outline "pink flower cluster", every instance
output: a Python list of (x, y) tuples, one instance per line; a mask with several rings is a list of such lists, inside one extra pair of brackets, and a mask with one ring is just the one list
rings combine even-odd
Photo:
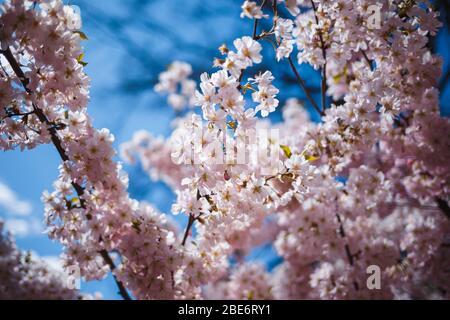
[(73, 300), (85, 298), (90, 298), (87, 296), (82, 296), (77, 290), (68, 288), (67, 276), (53, 269), (43, 260), (29, 252), (23, 252), (19, 250), (10, 234), (4, 232), (4, 225), (0, 219), (0, 299), (9, 299), (32, 300), (36, 299), (61, 300)]
[(193, 106), (194, 102), (194, 95), (196, 87), (196, 82), (188, 77), (192, 74), (192, 67), (187, 63), (179, 61), (173, 61), (166, 71), (162, 72), (159, 76), (158, 82), (154, 88), (156, 92), (168, 94), (167, 102), (175, 111), (182, 111), (187, 106)]
[[(70, 6), (64, 6), (61, 1), (41, 1), (36, 3), (14, 0), (3, 3), (0, 17), (2, 54), (1, 91), (2, 114), (1, 131), (1, 147), (5, 150), (16, 148), (30, 148), (42, 143), (53, 143), (63, 161), (59, 168), (60, 174), (52, 192), (44, 192), (42, 199), (45, 205), (45, 216), (49, 237), (58, 240), (65, 248), (64, 258), (66, 267), (77, 266), (85, 280), (103, 278), (109, 270), (114, 271), (117, 281), (124, 287), (129, 286), (137, 298), (159, 297), (160, 292), (154, 296), (134, 289), (133, 282), (143, 283), (142, 277), (148, 276), (134, 266), (142, 262), (129, 245), (144, 242), (148, 234), (137, 230), (136, 223), (140, 222), (155, 230), (155, 239), (166, 239), (169, 231), (165, 225), (154, 225), (162, 222), (151, 215), (135, 201), (129, 198), (127, 190), (127, 178), (120, 165), (112, 160), (115, 153), (111, 145), (114, 138), (107, 129), (98, 130), (94, 128), (86, 108), (88, 100), (89, 81), (83, 70), (84, 65), (81, 42), (86, 36), (80, 30), (80, 18)], [(170, 258), (162, 249), (144, 253), (153, 260)], [(108, 252), (118, 252), (122, 260), (121, 266), (116, 268), (117, 260)], [(173, 279), (165, 278), (170, 284)], [(154, 292), (152, 287), (148, 292)]]
[[(440, 59), (430, 54), (426, 46), (428, 34), (434, 34), (439, 24), (436, 13), (424, 2), (382, 1), (381, 29), (370, 27), (368, 7), (378, 3), (362, 1), (285, 1), (293, 18), (280, 18), (275, 11), (272, 30), (235, 40), (236, 53), (223, 46), (219, 50), (227, 56), (214, 62), (221, 70), (209, 75), (202, 75), (196, 104), (202, 108), (203, 121), (197, 114), (177, 120), (175, 132), (165, 143), (148, 135), (148, 147), (142, 145), (136, 137), (126, 145), (128, 155), (136, 154), (153, 177), (168, 182), (179, 196), (172, 213), (183, 212), (196, 222), (197, 234), (192, 242), (208, 268), (212, 260), (231, 255), (240, 259), (256, 245), (271, 240), (284, 262), (271, 274), (255, 270), (253, 265), (240, 262), (236, 268), (223, 264), (230, 272), (219, 269), (210, 273), (204, 297), (239, 299), (256, 297), (291, 299), (448, 298), (450, 284), (446, 279), (446, 247), (449, 228), (448, 203), (450, 181), (448, 160), (450, 121), (440, 116), (436, 77), (440, 72)], [(269, 71), (243, 83), (243, 73), (261, 60), (258, 39), (273, 37), (278, 60), (289, 57), (296, 45), (299, 63), (307, 63), (321, 70), (325, 93), (344, 103), (323, 107), (322, 123), (314, 124), (296, 99), (290, 99), (283, 108), (283, 123), (273, 124), (255, 117), (258, 110), (263, 117), (276, 108), (278, 90), (271, 85), (273, 78)], [(275, 129), (279, 131), (279, 139), (269, 139), (269, 144), (280, 153), (280, 161), (272, 166), (274, 175), (263, 175), (259, 166), (214, 160), (227, 158), (227, 154), (219, 151), (229, 143), (237, 148), (246, 139), (256, 139), (253, 128)], [(367, 285), (369, 266), (378, 266), (381, 271), (381, 289), (371, 290)], [(241, 17), (253, 17), (256, 25), (262, 13), (246, 0)], [(260, 104), (254, 109), (248, 102), (246, 91), (253, 91), (252, 100)], [(211, 254), (211, 247), (222, 243), (221, 251)], [(192, 134), (198, 126), (204, 128), (199, 135)], [(168, 166), (169, 155), (176, 161)], [(164, 146), (160, 153), (155, 146)], [(257, 156), (264, 163), (264, 155)], [(252, 276), (244, 276), (251, 269)]]

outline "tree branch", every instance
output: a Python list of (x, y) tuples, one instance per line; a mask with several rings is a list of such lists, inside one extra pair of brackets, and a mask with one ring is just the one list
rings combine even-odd
[(183, 238), (181, 245), (184, 246), (185, 246), (187, 239), (189, 235), (189, 233), (196, 219), (192, 213), (190, 215), (189, 213), (189, 218), (188, 222)]
[[(349, 262), (350, 266), (354, 267), (354, 256), (351, 252), (348, 242), (345, 242), (345, 250), (348, 262)], [(339, 234), (345, 241), (346, 235), (344, 228), (343, 223), (339, 214), (340, 213), (336, 213), (336, 217), (339, 224)], [(353, 283), (355, 290), (359, 290), (359, 286), (357, 282), (355, 280)]]
[(373, 71), (372, 61), (369, 59), (365, 50), (360, 50), (360, 51), (362, 54), (370, 69)]
[[(319, 39), (321, 44), (322, 54), (324, 60), (324, 64), (321, 70), (322, 75), (321, 78), (321, 94), (322, 112), (325, 112), (326, 106), (326, 102), (327, 80), (327, 74), (326, 76), (327, 68), (327, 57), (325, 45), (323, 38), (323, 35), (322, 30), (319, 30)], [(317, 14), (317, 10), (315, 4), (313, 0), (310, 0), (311, 2), (314, 13), (316, 24), (319, 25), (319, 20)]]
[(298, 83), (304, 92), (308, 100), (312, 105), (317, 112), (322, 116), (325, 116), (324, 112), (320, 110), (320, 109), (312, 97), (305, 83), (301, 77), (293, 62), (291, 57), (289, 56), (287, 59), (292, 70), (293, 71)]
[[(288, 62), (301, 88), (304, 92), (308, 100), (312, 105), (317, 112), (322, 116), (324, 116), (324, 112), (320, 110), (318, 106), (312, 97), (304, 81), (301, 77), (290, 56), (288, 58)], [(272, 0), (272, 8), (274, 15), (274, 19), (279, 16), (278, 15), (278, 11), (277, 0)], [(275, 27), (275, 23), (274, 21), (274, 25)]]
[[(62, 145), (61, 139), (59, 137), (56, 129), (51, 123), (41, 109), (33, 102), (32, 104), (34, 112), (40, 121), (48, 126), (48, 130), (51, 136), (51, 140), (63, 162), (70, 161), (68, 156)], [(29, 80), (24, 73), (11, 51), (9, 47), (4, 50), (0, 50), (0, 53), (4, 55), (14, 72), (20, 81), (24, 89), (28, 95), (32, 96), (32, 91), (28, 88)], [(86, 209), (84, 198), (83, 200), (84, 188), (73, 180), (71, 183), (77, 194), (80, 200), (81, 207)], [(116, 267), (108, 252), (104, 248), (98, 252), (109, 266), (112, 272)], [(116, 283), (119, 289), (119, 292), (125, 300), (131, 300), (131, 298), (123, 285), (113, 273), (113, 275)], [(87, 216), (87, 220), (92, 217)]]
[[(298, 71), (292, 61), (291, 57), (288, 57), (288, 61), (291, 68), (296, 78), (298, 83), (303, 91), (304, 91), (307, 98), (317, 112), (322, 116), (324, 116), (324, 112), (322, 112), (312, 97), (304, 81), (301, 77)], [(257, 41), (263, 38), (267, 34), (263, 32), (262, 34), (258, 35), (257, 32), (258, 23), (258, 19), (255, 19), (253, 26), (253, 34), (252, 36), (253, 40)], [(273, 0), (272, 4), (272, 8), (274, 13), (274, 18), (278, 16), (278, 11), (277, 7), (276, 0)], [(241, 87), (240, 81), (241, 83), (243, 76), (243, 70), (238, 78), (239, 86), (239, 90)], [(265, 4), (266, 4), (267, 0), (264, 0), (261, 5), (261, 10)], [(275, 21), (274, 24), (275, 27)]]
[[(257, 31), (258, 23), (259, 19), (254, 18), (253, 31), (252, 37), (255, 41), (257, 38)], [(266, 3), (267, 0), (263, 0), (263, 1), (260, 7), (261, 9), (262, 11), (262, 9)]]

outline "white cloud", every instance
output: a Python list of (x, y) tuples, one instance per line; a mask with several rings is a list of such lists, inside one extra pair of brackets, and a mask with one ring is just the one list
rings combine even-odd
[(42, 223), (37, 219), (33, 218), (34, 219), (18, 219), (13, 218), (9, 219), (6, 219), (5, 224), (5, 229), (12, 233), (15, 237), (25, 237), (42, 233), (43, 231), (42, 227)]
[(51, 268), (57, 271), (64, 272), (63, 261), (57, 256), (41, 256), (41, 259), (45, 261)]
[(22, 200), (20, 200), (15, 192), (9, 188), (9, 186), (0, 181), (0, 205), (7, 213), (12, 214), (24, 216), (30, 215), (32, 211), (32, 206), (30, 202)]

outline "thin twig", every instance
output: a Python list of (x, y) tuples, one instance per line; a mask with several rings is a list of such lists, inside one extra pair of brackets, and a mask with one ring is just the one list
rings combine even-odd
[[(297, 69), (293, 63), (291, 58), (288, 56), (288, 61), (290, 66), (293, 71), (298, 82), (301, 88), (305, 93), (308, 100), (313, 106), (316, 111), (322, 116), (324, 116), (324, 112), (322, 112), (312, 97), (309, 91), (299, 73)], [(255, 19), (253, 26), (253, 37), (252, 35), (253, 40), (258, 41), (266, 35), (270, 34), (270, 32), (268, 33), (263, 32), (259, 35), (257, 35), (258, 19)], [(274, 14), (275, 19), (278, 15), (278, 10), (276, 0), (272, 0), (272, 7)], [(243, 70), (238, 78), (239, 86), (239, 90), (241, 87), (241, 83), (243, 76)], [(261, 5), (261, 9), (263, 8), (267, 1), (268, 0), (264, 0)]]
[(277, 0), (272, 0), (272, 9), (275, 17), (279, 16), (278, 15), (278, 13)]
[(183, 238), (181, 245), (184, 246), (185, 246), (187, 239), (189, 235), (191, 229), (196, 219), (192, 213), (190, 215), (189, 213), (189, 218), (188, 222)]
[[(123, 282), (119, 281), (114, 273), (112, 273), (114, 279), (119, 289), (119, 293), (123, 298), (125, 300), (131, 300), (131, 298), (125, 287), (122, 283)], [(109, 253), (105, 250), (100, 250), (100, 254), (106, 263), (110, 266), (111, 270), (117, 269), (116, 268), (116, 266)]]
[[(258, 23), (259, 19), (254, 18), (253, 31), (252, 37), (255, 41), (257, 38), (257, 31)], [(261, 9), (262, 10), (265, 5), (267, 0), (263, 0), (263, 1), (260, 7)]]
[(360, 50), (362, 54), (370, 69), (373, 71), (372, 61), (369, 59), (365, 50)]
[[(62, 142), (58, 135), (55, 127), (51, 125), (51, 123), (41, 109), (33, 102), (32, 104), (34, 112), (40, 121), (48, 126), (48, 129), (52, 142), (56, 148), (63, 162), (70, 161), (70, 160), (66, 152), (62, 146)], [(29, 80), (25, 75), (11, 51), (9, 47), (4, 50), (0, 50), (0, 53), (3, 54), (21, 83), (28, 95), (33, 95), (32, 91), (28, 88)], [(80, 200), (81, 208), (87, 209), (83, 198), (84, 188), (73, 180), (71, 183), (77, 194)], [(108, 252), (104, 248), (98, 252), (109, 266), (112, 272), (116, 267)], [(132, 300), (121, 281), (118, 280), (114, 274), (113, 275), (116, 283), (119, 289), (119, 292), (125, 300)], [(90, 217), (86, 216), (89, 220)]]
[[(345, 243), (345, 245), (344, 246), (348, 262), (349, 262), (350, 266), (354, 267), (354, 256), (351, 252), (348, 242), (346, 240), (346, 234), (344, 228), (343, 223), (339, 214), (340, 213), (336, 213), (336, 217), (339, 224), (339, 232), (340, 236), (344, 239)], [(359, 286), (357, 282), (355, 280), (353, 283), (355, 290), (359, 291)]]
[[(259, 19), (256, 19), (255, 17), (253, 25), (252, 39), (255, 41), (261, 40), (263, 33), (259, 35), (257, 33)], [(242, 88), (241, 82), (243, 78), (244, 74), (244, 70), (242, 69), (238, 78), (238, 84), (239, 82), (238, 89), (239, 90), (243, 89)], [(262, 9), (264, 6), (267, 0), (264, 0), (261, 5), (260, 8)]]
[[(339, 233), (341, 237), (345, 239), (346, 238), (346, 234), (343, 225), (343, 223), (339, 214), (337, 212), (336, 217), (337, 218), (339, 225)], [(350, 250), (348, 243), (345, 244), (345, 249), (348, 261), (351, 266), (355, 265), (354, 264), (353, 256)]]
[[(308, 100), (314, 108), (319, 114), (319, 115), (324, 116), (324, 111), (321, 111), (319, 107), (312, 97), (304, 81), (300, 75), (290, 56), (287, 59), (290, 66), (297, 80), (297, 81), (301, 88), (304, 92)], [(272, 7), (274, 15), (274, 18), (278, 17), (278, 11), (277, 2), (278, 1), (274, 0), (272, 2)]]
[(290, 56), (287, 59), (291, 68), (293, 71), (297, 80), (297, 81), (304, 92), (307, 98), (314, 108), (321, 116), (325, 116), (324, 112), (320, 110), (320, 109), (312, 97), (307, 87), (306, 86), (304, 81), (301, 77)]
[[(319, 29), (319, 38), (321, 46), (322, 54), (322, 56), (324, 60), (324, 64), (322, 68), (321, 69), (321, 94), (322, 112), (325, 112), (326, 106), (326, 102), (327, 80), (327, 56), (324, 39), (323, 38), (323, 34), (321, 29)], [(315, 4), (313, 0), (311, 0), (311, 2), (314, 13), (316, 24), (319, 25), (319, 20), (317, 14), (317, 10)]]
[(23, 113), (19, 112), (15, 113), (11, 113), (4, 116), (1, 120), (2, 121), (3, 121), (7, 118), (10, 118), (19, 116), (24, 117), (29, 115), (34, 114), (34, 110), (32, 111)]

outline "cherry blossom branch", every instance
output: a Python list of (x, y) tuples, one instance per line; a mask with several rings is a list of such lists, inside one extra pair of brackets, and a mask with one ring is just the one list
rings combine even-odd
[[(3, 76), (9, 79), (9, 76), (5, 68), (1, 62), (0, 60), (0, 67), (3, 72), (1, 74), (3, 78)], [(2, 52), (3, 50), (0, 49)]]
[[(312, 105), (317, 112), (322, 116), (324, 116), (324, 112), (320, 110), (320, 109), (317, 104), (312, 97), (304, 81), (300, 75), (292, 60), (290, 56), (287, 58), (290, 66), (301, 88), (304, 92), (308, 100)], [(276, 21), (277, 16), (278, 18), (278, 13), (277, 0), (273, 0), (272, 3), (272, 8), (274, 15), (274, 21)]]
[(272, 9), (275, 17), (279, 16), (278, 15), (278, 11), (277, 0), (273, 0), (272, 3)]
[(301, 77), (290, 56), (287, 59), (292, 70), (297, 80), (297, 81), (304, 92), (308, 100), (312, 105), (317, 112), (322, 116), (326, 114), (322, 111), (321, 111), (319, 107), (314, 100), (311, 95), (304, 81)]
[[(255, 18), (254, 21), (253, 27), (253, 31), (252, 38), (255, 40), (257, 40), (257, 33), (258, 21), (260, 20)], [(267, 0), (263, 0), (263, 2), (261, 4), (260, 8), (262, 9), (265, 5)]]
[[(57, 134), (57, 130), (48, 119), (42, 110), (33, 102), (32, 105), (34, 110), (33, 112), (38, 118), (40, 122), (47, 125), (51, 140), (63, 162), (70, 161), (68, 156), (62, 145), (61, 140)], [(0, 50), (0, 54), (4, 56), (17, 76), (28, 95), (33, 95), (32, 91), (28, 88), (29, 80), (24, 73), (9, 47), (4, 50)], [(80, 200), (80, 204), (83, 209), (87, 209), (83, 198), (84, 188), (76, 182), (72, 181), (71, 184), (75, 190)], [(112, 271), (116, 269), (116, 266), (109, 254), (104, 248), (98, 252), (109, 266)], [(120, 295), (126, 300), (132, 300), (125, 288), (121, 281), (119, 281), (114, 273), (113, 274), (114, 279), (119, 289)], [(92, 217), (87, 216), (87, 220)]]
[[(252, 36), (253, 40), (257, 41), (261, 39), (265, 33), (263, 32), (262, 34), (258, 35), (257, 36), (258, 21), (260, 20), (255, 18), (254, 20), (253, 27), (253, 31)], [(244, 74), (243, 70), (241, 70), (238, 80), (239, 85), (238, 87), (239, 91), (242, 87), (241, 82), (243, 78)], [(260, 7), (261, 8), (264, 6), (267, 0), (263, 0), (263, 1)]]
[[(195, 217), (193, 213), (189, 213), (189, 218), (188, 223), (185, 230), (181, 245), (184, 246), (185, 246), (187, 239), (192, 228), (195, 222), (195, 221), (200, 220), (200, 219), (203, 214), (204, 213), (199, 213), (199, 215)], [(201, 196), (199, 190), (197, 190), (197, 201), (201, 199), (203, 197), (209, 200), (210, 200), (210, 195)]]
[[(113, 272), (113, 277), (119, 289), (119, 293), (123, 298), (125, 300), (131, 300), (131, 298), (125, 287), (122, 282), (118, 280), (115, 274)], [(100, 254), (106, 263), (110, 266), (111, 270), (117, 269), (116, 268), (116, 266), (114, 262), (109, 254), (106, 250), (102, 250), (101, 249)]]
[[(353, 267), (354, 265), (354, 256), (351, 252), (349, 245), (346, 241), (344, 246), (346, 254), (349, 264)], [(339, 233), (341, 237), (345, 240), (346, 239), (346, 235), (341, 217), (340, 217), (339, 213), (336, 213), (336, 217), (338, 221), (339, 225)], [(357, 282), (355, 280), (353, 283), (355, 290), (359, 290), (359, 286)]]
[[(312, 97), (304, 81), (300, 75), (291, 58), (288, 56), (288, 61), (291, 68), (301, 88), (304, 92), (308, 100), (319, 114), (319, 115), (323, 116), (325, 115), (324, 111), (321, 111), (319, 107)], [(271, 34), (271, 32), (263, 32), (258, 35), (257, 33), (258, 21), (259, 19), (254, 18), (253, 31), (252, 36), (253, 40), (257, 41), (266, 37), (266, 36)], [(274, 15), (274, 25), (271, 30), (273, 30), (275, 26), (275, 18), (278, 17), (278, 10), (276, 0), (272, 0), (272, 8)], [(240, 83), (243, 77), (243, 70), (238, 79), (239, 85), (239, 89), (242, 87)], [(259, 8), (263, 8), (267, 1), (268, 0), (264, 0)]]
[[(327, 77), (326, 73), (327, 69), (327, 57), (325, 45), (323, 38), (323, 34), (321, 29), (319, 29), (319, 38), (321, 45), (322, 55), (324, 60), (324, 64), (321, 70), (322, 75), (321, 84), (321, 94), (322, 112), (325, 112), (326, 106), (326, 101), (327, 81)], [(319, 26), (319, 20), (317, 14), (317, 10), (315, 4), (313, 0), (310, 0), (311, 2), (314, 13), (315, 19), (317, 26)]]
[(29, 112), (24, 113), (16, 112), (14, 113), (10, 113), (4, 116), (0, 121), (4, 121), (6, 118), (10, 118), (18, 116), (24, 117), (35, 113), (34, 110)]
[(184, 246), (185, 246), (187, 239), (189, 235), (191, 229), (196, 219), (192, 213), (190, 213), (188, 223), (186, 228), (185, 231), (181, 245)]
[[(336, 217), (338, 221), (339, 225), (339, 232), (341, 237), (345, 239), (346, 235), (343, 225), (343, 223), (339, 214), (336, 214)], [(348, 261), (351, 266), (355, 265), (354, 264), (353, 256), (350, 250), (348, 243), (345, 244), (345, 249)]]

